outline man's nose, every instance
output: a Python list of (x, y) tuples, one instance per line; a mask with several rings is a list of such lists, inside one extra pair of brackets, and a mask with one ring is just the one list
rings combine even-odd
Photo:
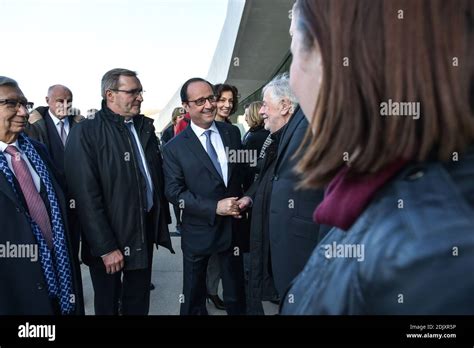
[(24, 105), (20, 105), (17, 111), (17, 116), (26, 117), (26, 119), (29, 115), (29, 112), (26, 106)]
[(145, 101), (144, 100), (143, 95), (141, 92), (137, 97), (137, 101), (138, 100), (141, 102)]
[(204, 105), (205, 105), (205, 108), (214, 108), (214, 104), (209, 101), (209, 99), (206, 99), (206, 101)]

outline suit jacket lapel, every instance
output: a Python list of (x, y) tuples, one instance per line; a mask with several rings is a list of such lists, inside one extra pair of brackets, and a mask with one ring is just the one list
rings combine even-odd
[(61, 150), (60, 152), (64, 152), (64, 146), (61, 139), (56, 127), (48, 111), (44, 116), (46, 127), (51, 148), (50, 147), (50, 152), (53, 152)]
[(12, 200), (13, 204), (17, 205), (19, 204), (18, 199), (18, 198), (13, 190), (13, 189), (2, 172), (0, 172), (0, 192), (1, 192), (7, 196), (8, 198)]
[(184, 139), (186, 139), (185, 143), (188, 148), (205, 166), (210, 172), (212, 172), (215, 177), (223, 183), (223, 179), (219, 174), (213, 164), (209, 156), (203, 147), (200, 141), (190, 126), (187, 126), (183, 132), (184, 134)]

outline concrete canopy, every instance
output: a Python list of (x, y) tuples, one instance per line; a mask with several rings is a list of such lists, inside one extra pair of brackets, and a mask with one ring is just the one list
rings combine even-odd
[[(239, 100), (243, 100), (266, 84), (273, 76), (283, 61), (287, 58), (291, 41), (289, 34), (290, 22), (290, 12), (295, 0), (229, 0), (226, 18), (216, 50), (208, 72), (207, 79), (212, 83), (228, 83), (236, 86), (239, 91)], [(178, 90), (160, 114), (155, 123), (156, 129), (161, 131), (168, 125), (173, 108), (181, 104)]]

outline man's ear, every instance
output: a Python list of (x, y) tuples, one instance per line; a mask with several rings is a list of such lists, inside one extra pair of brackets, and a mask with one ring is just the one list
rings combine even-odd
[(280, 112), (282, 116), (285, 116), (292, 113), (292, 103), (288, 101), (290, 100), (284, 99), (281, 102), (281, 108)]
[(114, 101), (114, 95), (112, 91), (110, 90), (106, 90), (105, 97), (106, 95), (106, 101)]
[(45, 98), (46, 103), (49, 105), (49, 98), (47, 95)]

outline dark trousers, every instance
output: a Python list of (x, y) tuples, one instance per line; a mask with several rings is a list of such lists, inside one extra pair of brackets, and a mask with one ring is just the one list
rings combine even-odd
[[(113, 274), (107, 274), (104, 267), (90, 267), (90, 273), (94, 291), (94, 306), (96, 315), (119, 315), (119, 299), (121, 303), (121, 311), (123, 315), (148, 315), (149, 311), (151, 274), (153, 253), (153, 244), (152, 231), (147, 231), (148, 261), (148, 267), (140, 270), (121, 271)], [(151, 216), (147, 216), (147, 225), (150, 226), (150, 222)]]
[[(180, 315), (207, 315), (206, 302), (206, 296), (207, 292), (206, 285), (206, 277), (208, 261), (211, 255), (194, 255), (183, 250), (183, 290), (184, 298), (181, 304)], [(243, 266), (242, 255), (235, 256), (232, 247), (228, 250), (217, 254), (220, 263), (223, 288), (223, 299), (225, 304), (226, 310), (229, 315), (245, 315), (245, 296)]]

